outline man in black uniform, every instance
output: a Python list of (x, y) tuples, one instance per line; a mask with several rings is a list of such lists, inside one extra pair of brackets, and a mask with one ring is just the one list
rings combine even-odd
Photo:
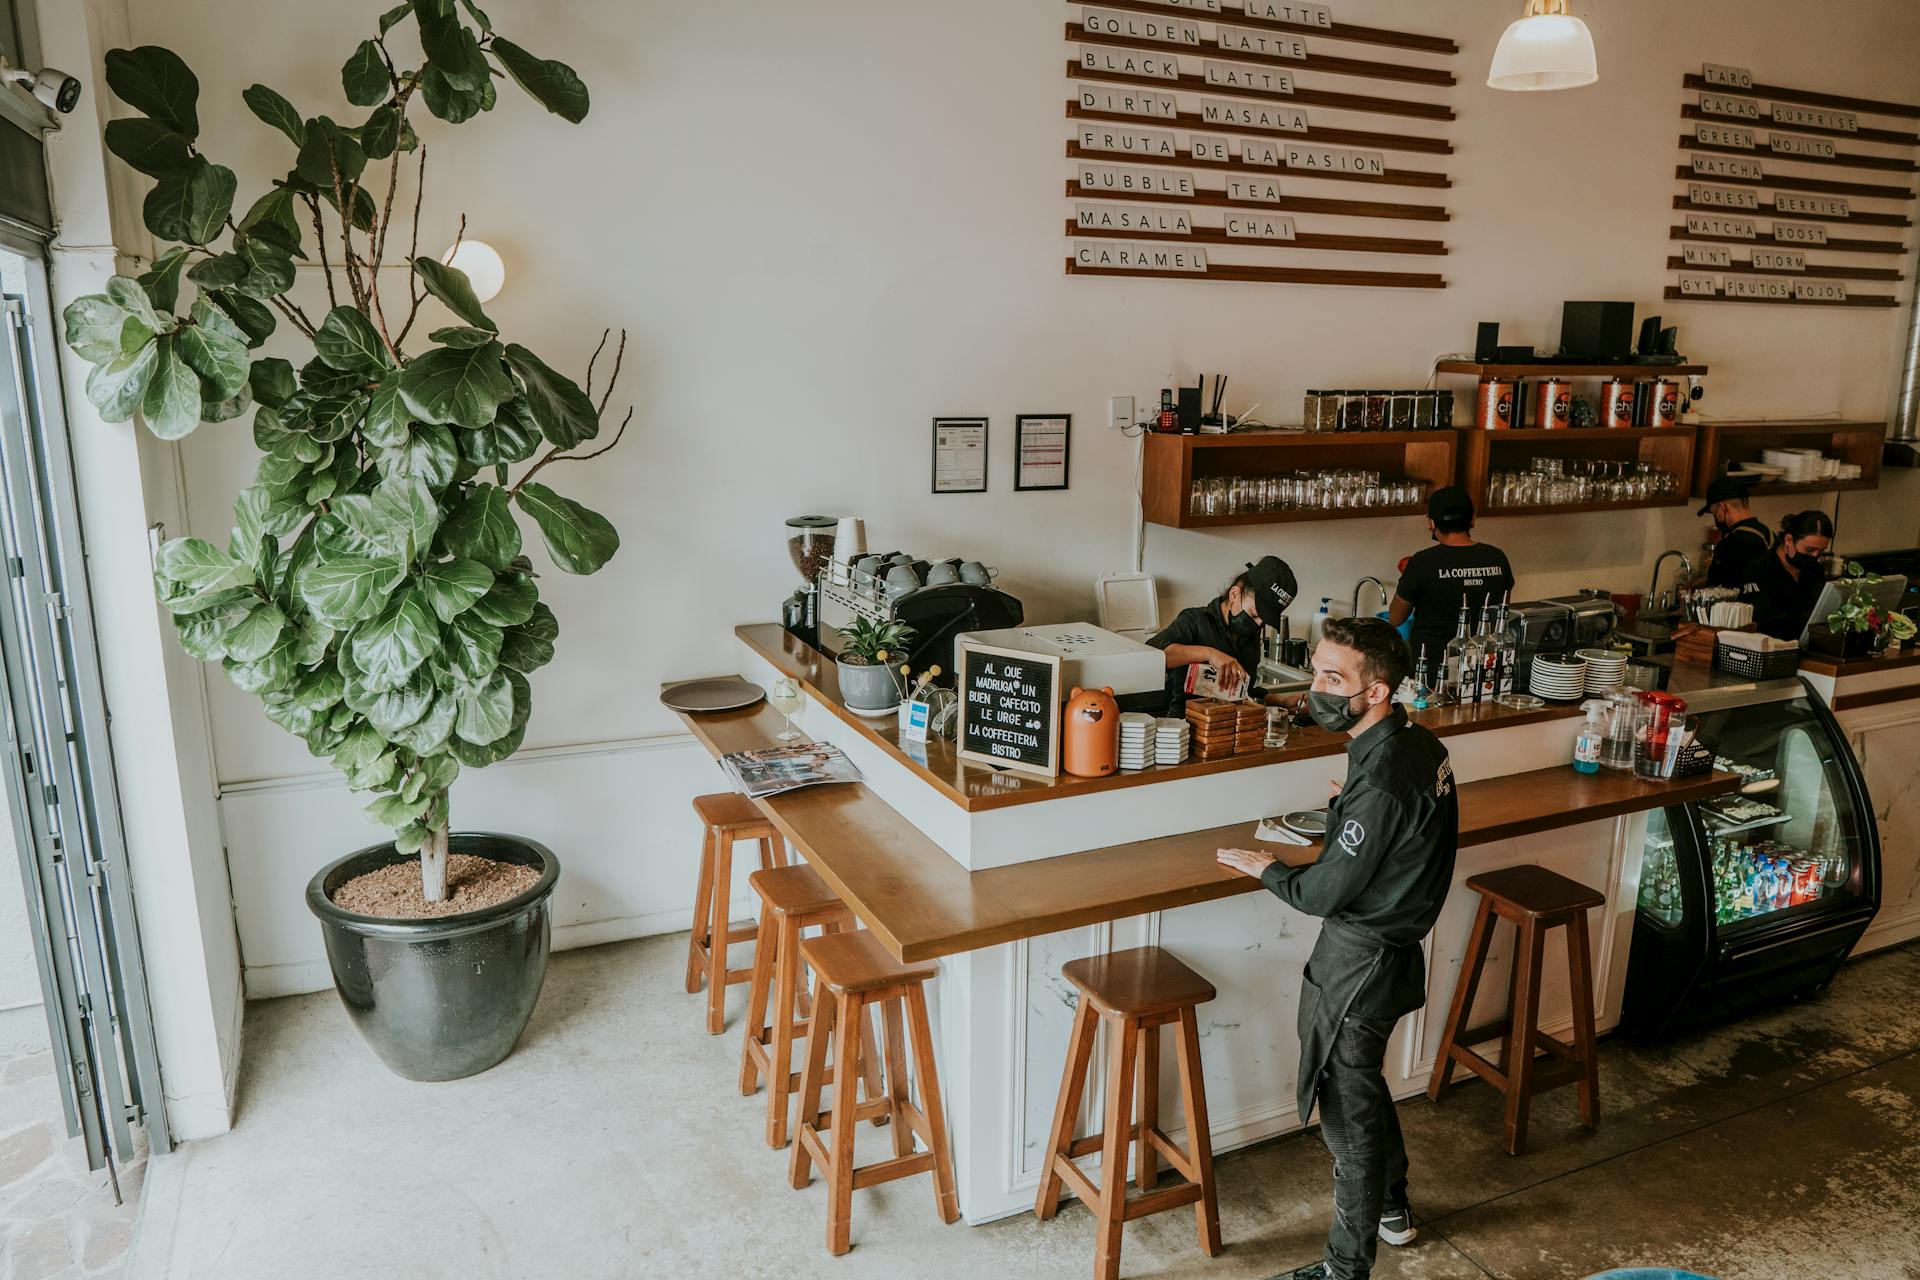
[(1272, 555), (1250, 564), (1210, 603), (1185, 609), (1146, 643), (1165, 652), (1167, 669), (1165, 688), (1168, 702), (1167, 715), (1180, 716), (1186, 703), (1185, 684), (1188, 666), (1198, 663), (1212, 664), (1228, 680), (1246, 680), (1250, 696), (1259, 696), (1250, 684), (1257, 674), (1263, 628), (1276, 624), (1297, 593), (1296, 579), (1288, 564)]
[(1350, 736), (1348, 774), (1328, 809), (1326, 842), (1317, 862), (1290, 868), (1263, 851), (1221, 849), (1219, 862), (1252, 877), (1295, 909), (1324, 920), (1303, 977), (1298, 1021), (1301, 1049), (1297, 1103), (1303, 1124), (1320, 1102), (1322, 1136), (1335, 1160), (1335, 1213), (1324, 1260), (1292, 1273), (1296, 1280), (1365, 1280), (1375, 1260), (1377, 1238), (1404, 1245), (1415, 1237), (1407, 1196), (1408, 1163), (1394, 1105), (1381, 1070), (1388, 1040), (1399, 1017), (1424, 1004), (1426, 984), (1422, 942), (1439, 915), (1452, 881), (1458, 834), (1458, 810), (1449, 757), (1431, 731), (1410, 722), (1390, 698), (1411, 668), (1407, 649), (1391, 626), (1379, 619), (1328, 620), (1312, 658), (1315, 677), (1308, 705), (1321, 727)]
[(1753, 514), (1747, 503), (1750, 490), (1742, 482), (1723, 476), (1712, 481), (1707, 490), (1704, 504), (1696, 514), (1711, 514), (1720, 534), (1707, 569), (1707, 586), (1746, 590), (1753, 584), (1763, 556), (1773, 548), (1773, 536), (1766, 524)]
[(1515, 578), (1505, 553), (1497, 547), (1475, 541), (1472, 535), (1475, 511), (1470, 496), (1460, 487), (1448, 486), (1436, 490), (1429, 499), (1428, 527), (1434, 544), (1407, 558), (1388, 611), (1388, 620), (1397, 627), (1412, 616), (1408, 645), (1416, 661), (1424, 651), (1431, 678), (1437, 681), (1448, 641), (1454, 636), (1462, 603), (1470, 609), (1470, 630), (1478, 630), (1479, 610), (1511, 594)]

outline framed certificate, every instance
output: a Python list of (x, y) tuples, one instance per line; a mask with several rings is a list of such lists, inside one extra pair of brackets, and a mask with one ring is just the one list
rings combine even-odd
[(1019, 415), (1016, 419), (1015, 459), (1016, 463), (1015, 490), (1062, 490), (1068, 488), (1068, 474), (1071, 415)]
[(977, 493), (988, 490), (988, 419), (984, 417), (934, 418), (932, 424), (932, 467), (931, 490), (932, 494)]

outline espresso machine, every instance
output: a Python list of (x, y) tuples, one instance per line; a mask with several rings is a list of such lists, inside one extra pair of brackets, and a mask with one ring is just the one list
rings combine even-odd
[[(863, 617), (879, 622), (902, 621), (915, 629), (908, 646), (916, 669), (938, 664), (943, 670), (938, 683), (950, 686), (954, 669), (954, 643), (959, 634), (1017, 626), (1025, 620), (1021, 601), (990, 583), (959, 580), (953, 561), (924, 561), (895, 552), (885, 558), (888, 568), (880, 572), (871, 555), (852, 562), (833, 560), (817, 581), (818, 603), (817, 648), (834, 657), (845, 646), (837, 630)], [(938, 568), (944, 565), (954, 573), (953, 580)], [(917, 585), (908, 585), (908, 576), (917, 580)]]

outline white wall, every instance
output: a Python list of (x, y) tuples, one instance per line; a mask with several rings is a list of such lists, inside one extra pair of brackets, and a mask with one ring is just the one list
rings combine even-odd
[[(1036, 620), (1091, 615), (1091, 577), (1131, 562), (1133, 443), (1103, 429), (1108, 394), (1153, 397), (1169, 377), (1229, 371), (1233, 404), (1292, 421), (1305, 386), (1417, 385), (1435, 356), (1471, 345), (1474, 320), (1500, 319), (1506, 340), (1552, 345), (1562, 298), (1630, 298), (1680, 324), (1683, 351), (1714, 366), (1706, 408), (1721, 415), (1886, 414), (1903, 311), (1661, 303), (1683, 72), (1708, 59), (1754, 66), (1775, 82), (1920, 102), (1920, 9), (1902, 0), (1860, 0), (1821, 16), (1817, 39), (1796, 0), (1614, 0), (1581, 6), (1599, 45), (1602, 83), (1572, 94), (1498, 95), (1481, 87), (1494, 39), (1517, 11), (1513, 0), (1346, 0), (1343, 18), (1456, 37), (1453, 143), (1445, 291), (1383, 291), (1064, 277), (1065, 5), (1008, 0), (939, 5), (863, 0), (744, 6), (665, 0), (492, 1), (500, 30), (578, 67), (595, 95), (588, 123), (572, 129), (505, 87), (499, 111), (455, 131), (430, 123), (426, 248), (443, 247), (459, 214), (508, 258), (509, 285), (490, 309), (510, 335), (579, 371), (603, 324), (632, 330), (624, 395), (641, 406), (626, 443), (594, 466), (551, 469), (555, 486), (612, 516), (626, 545), (597, 579), (549, 575), (543, 586), (562, 621), (561, 663), (539, 674), (530, 745), (667, 743), (617, 756), (567, 756), (461, 782), (459, 823), (511, 793), (514, 809), (488, 818), (550, 841), (570, 869), (561, 922), (600, 921), (594, 937), (676, 921), (691, 897), (689, 791), (716, 779), (655, 698), (660, 681), (732, 668), (729, 628), (772, 613), (793, 582), (780, 521), (799, 512), (859, 513), (885, 543), (985, 557)], [(308, 790), (316, 762), (218, 678), (208, 694), (251, 992), (296, 989), (264, 973), (317, 973), (318, 933), (287, 905), (321, 859), (377, 838), (343, 791)], [(240, 89), (265, 80), (309, 110), (339, 110), (338, 67), (383, 3), (262, 6), (249, 0), (141, 0), (132, 36), (178, 48), (201, 77), (206, 149), (241, 173), (243, 197), (291, 162), (283, 142), (239, 105)], [(1150, 529), (1145, 551), (1168, 610), (1203, 599), (1242, 562), (1271, 549), (1293, 562), (1308, 600), (1382, 573), (1424, 540), (1417, 519), (1197, 533)], [(1482, 533), (1510, 549), (1526, 596), (1591, 585), (1638, 589), (1656, 552), (1700, 543), (1692, 509), (1656, 514), (1488, 522)], [(255, 455), (242, 423), (202, 428), (182, 450), (191, 527), (219, 532)], [(938, 413), (993, 416), (992, 492), (929, 499), (928, 420)], [(1064, 411), (1077, 418), (1070, 492), (1011, 492), (1012, 415)], [(1353, 47), (1354, 56), (1421, 58)]]

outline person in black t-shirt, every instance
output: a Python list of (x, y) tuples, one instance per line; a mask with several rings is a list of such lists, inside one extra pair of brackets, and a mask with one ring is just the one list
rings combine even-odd
[(1773, 549), (1773, 534), (1747, 505), (1748, 487), (1739, 481), (1723, 476), (1711, 482), (1705, 496), (1705, 502), (1696, 514), (1711, 514), (1720, 534), (1707, 570), (1707, 585), (1713, 587), (1731, 587), (1744, 590), (1757, 582), (1757, 572), (1766, 553)]
[(1821, 558), (1830, 552), (1834, 528), (1828, 515), (1817, 509), (1786, 516), (1773, 551), (1760, 558), (1754, 571), (1754, 629), (1779, 639), (1799, 642), (1827, 581)]
[(1400, 577), (1387, 619), (1396, 627), (1412, 616), (1408, 646), (1417, 664), (1424, 651), (1430, 679), (1436, 679), (1447, 643), (1454, 636), (1461, 604), (1469, 606), (1471, 626), (1477, 627), (1479, 610), (1485, 605), (1510, 595), (1515, 581), (1507, 556), (1497, 547), (1475, 542), (1471, 533), (1475, 516), (1472, 501), (1462, 488), (1450, 486), (1435, 490), (1429, 501), (1428, 525), (1434, 545), (1409, 557)]
[(1290, 567), (1276, 556), (1267, 556), (1241, 573), (1210, 603), (1181, 611), (1168, 626), (1148, 640), (1147, 644), (1165, 651), (1167, 670), (1165, 688), (1169, 715), (1181, 715), (1186, 699), (1184, 688), (1187, 667), (1196, 663), (1212, 664), (1229, 676), (1238, 669), (1250, 685), (1260, 663), (1260, 640), (1264, 626), (1274, 624), (1296, 596), (1298, 584)]

